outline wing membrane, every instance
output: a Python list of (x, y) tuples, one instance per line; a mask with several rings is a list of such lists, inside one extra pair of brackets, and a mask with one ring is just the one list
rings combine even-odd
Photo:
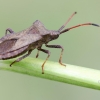
[(15, 44), (17, 40), (18, 39), (10, 39), (12, 40), (7, 40), (3, 41), (0, 45), (0, 54), (3, 54), (11, 49)]

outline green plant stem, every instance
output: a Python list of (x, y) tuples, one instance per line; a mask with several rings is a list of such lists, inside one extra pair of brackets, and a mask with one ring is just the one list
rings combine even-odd
[(73, 65), (66, 64), (66, 67), (61, 65), (57, 62), (47, 61), (46, 65), (45, 63), (44, 72), (46, 73), (42, 74), (41, 66), (44, 61), (45, 60), (42, 60), (34, 58), (27, 58), (25, 59), (20, 62), (16, 63), (10, 67), (9, 66), (12, 61), (14, 61), (14, 59), (12, 60), (0, 60), (0, 70), (7, 70), (20, 73), (29, 75), (39, 77), (48, 79), (61, 82), (72, 84), (79, 86), (87, 87), (90, 88), (100, 90), (100, 71), (98, 70), (82, 67), (77, 66)]

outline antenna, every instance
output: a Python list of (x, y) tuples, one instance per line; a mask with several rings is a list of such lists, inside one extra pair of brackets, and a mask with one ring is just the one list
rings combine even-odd
[(100, 27), (99, 25), (92, 23), (83, 23), (85, 24), (80, 24), (66, 29), (60, 32), (60, 34), (64, 33), (74, 28), (81, 27), (79, 26), (91, 25), (95, 26)]
[(77, 12), (74, 12), (70, 17), (65, 24), (61, 26), (61, 27), (58, 31), (60, 32), (67, 24)]

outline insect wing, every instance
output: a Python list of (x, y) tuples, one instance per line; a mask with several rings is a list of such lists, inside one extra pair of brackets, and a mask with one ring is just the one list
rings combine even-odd
[(41, 38), (43, 37), (38, 34), (27, 34), (25, 35), (17, 40), (17, 41), (13, 47), (12, 50), (17, 50), (15, 49), (21, 48), (35, 42), (41, 39), (43, 39)]
[(21, 33), (15, 34), (17, 33), (13, 34), (8, 34), (8, 35), (1, 38), (0, 41), (0, 54), (2, 54), (16, 50), (26, 46), (39, 40), (43, 37), (39, 35), (41, 34), (36, 33), (34, 34), (23, 34), (23, 32)]

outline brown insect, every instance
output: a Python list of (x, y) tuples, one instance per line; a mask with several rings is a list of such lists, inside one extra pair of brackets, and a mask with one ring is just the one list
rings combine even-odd
[[(16, 33), (11, 29), (10, 28), (6, 29), (6, 31), (5, 36), (0, 39), (0, 59), (3, 60), (9, 59), (17, 57), (21, 55), (23, 55), (22, 57), (21, 57), (17, 59), (9, 65), (11, 66), (16, 62), (18, 62), (30, 55), (33, 50), (36, 49), (38, 50), (38, 52), (36, 56), (36, 59), (39, 55), (39, 51), (41, 51), (48, 54), (47, 58), (46, 59), (42, 65), (42, 73), (44, 73), (44, 65), (48, 59), (50, 55), (50, 54), (49, 50), (46, 50), (41, 48), (44, 43), (46, 47), (53, 48), (60, 48), (61, 50), (60, 58), (59, 59), (59, 63), (64, 66), (65, 66), (62, 62), (62, 58), (63, 50), (64, 50), (62, 46), (58, 45), (48, 45), (49, 42), (58, 38), (60, 34), (61, 34), (70, 30), (77, 27), (87, 25), (91, 25), (95, 26), (100, 27), (99, 25), (93, 23), (89, 23), (81, 24), (68, 28), (64, 30), (62, 30), (70, 20), (76, 13), (75, 11), (68, 20), (60, 29), (56, 31), (52, 30), (47, 30), (42, 23), (38, 20), (35, 21), (32, 26), (20, 32)], [(7, 34), (7, 33), (9, 30), (10, 34)], [(28, 52), (27, 54), (24, 53)], [(24, 55), (22, 54), (26, 54)]]

